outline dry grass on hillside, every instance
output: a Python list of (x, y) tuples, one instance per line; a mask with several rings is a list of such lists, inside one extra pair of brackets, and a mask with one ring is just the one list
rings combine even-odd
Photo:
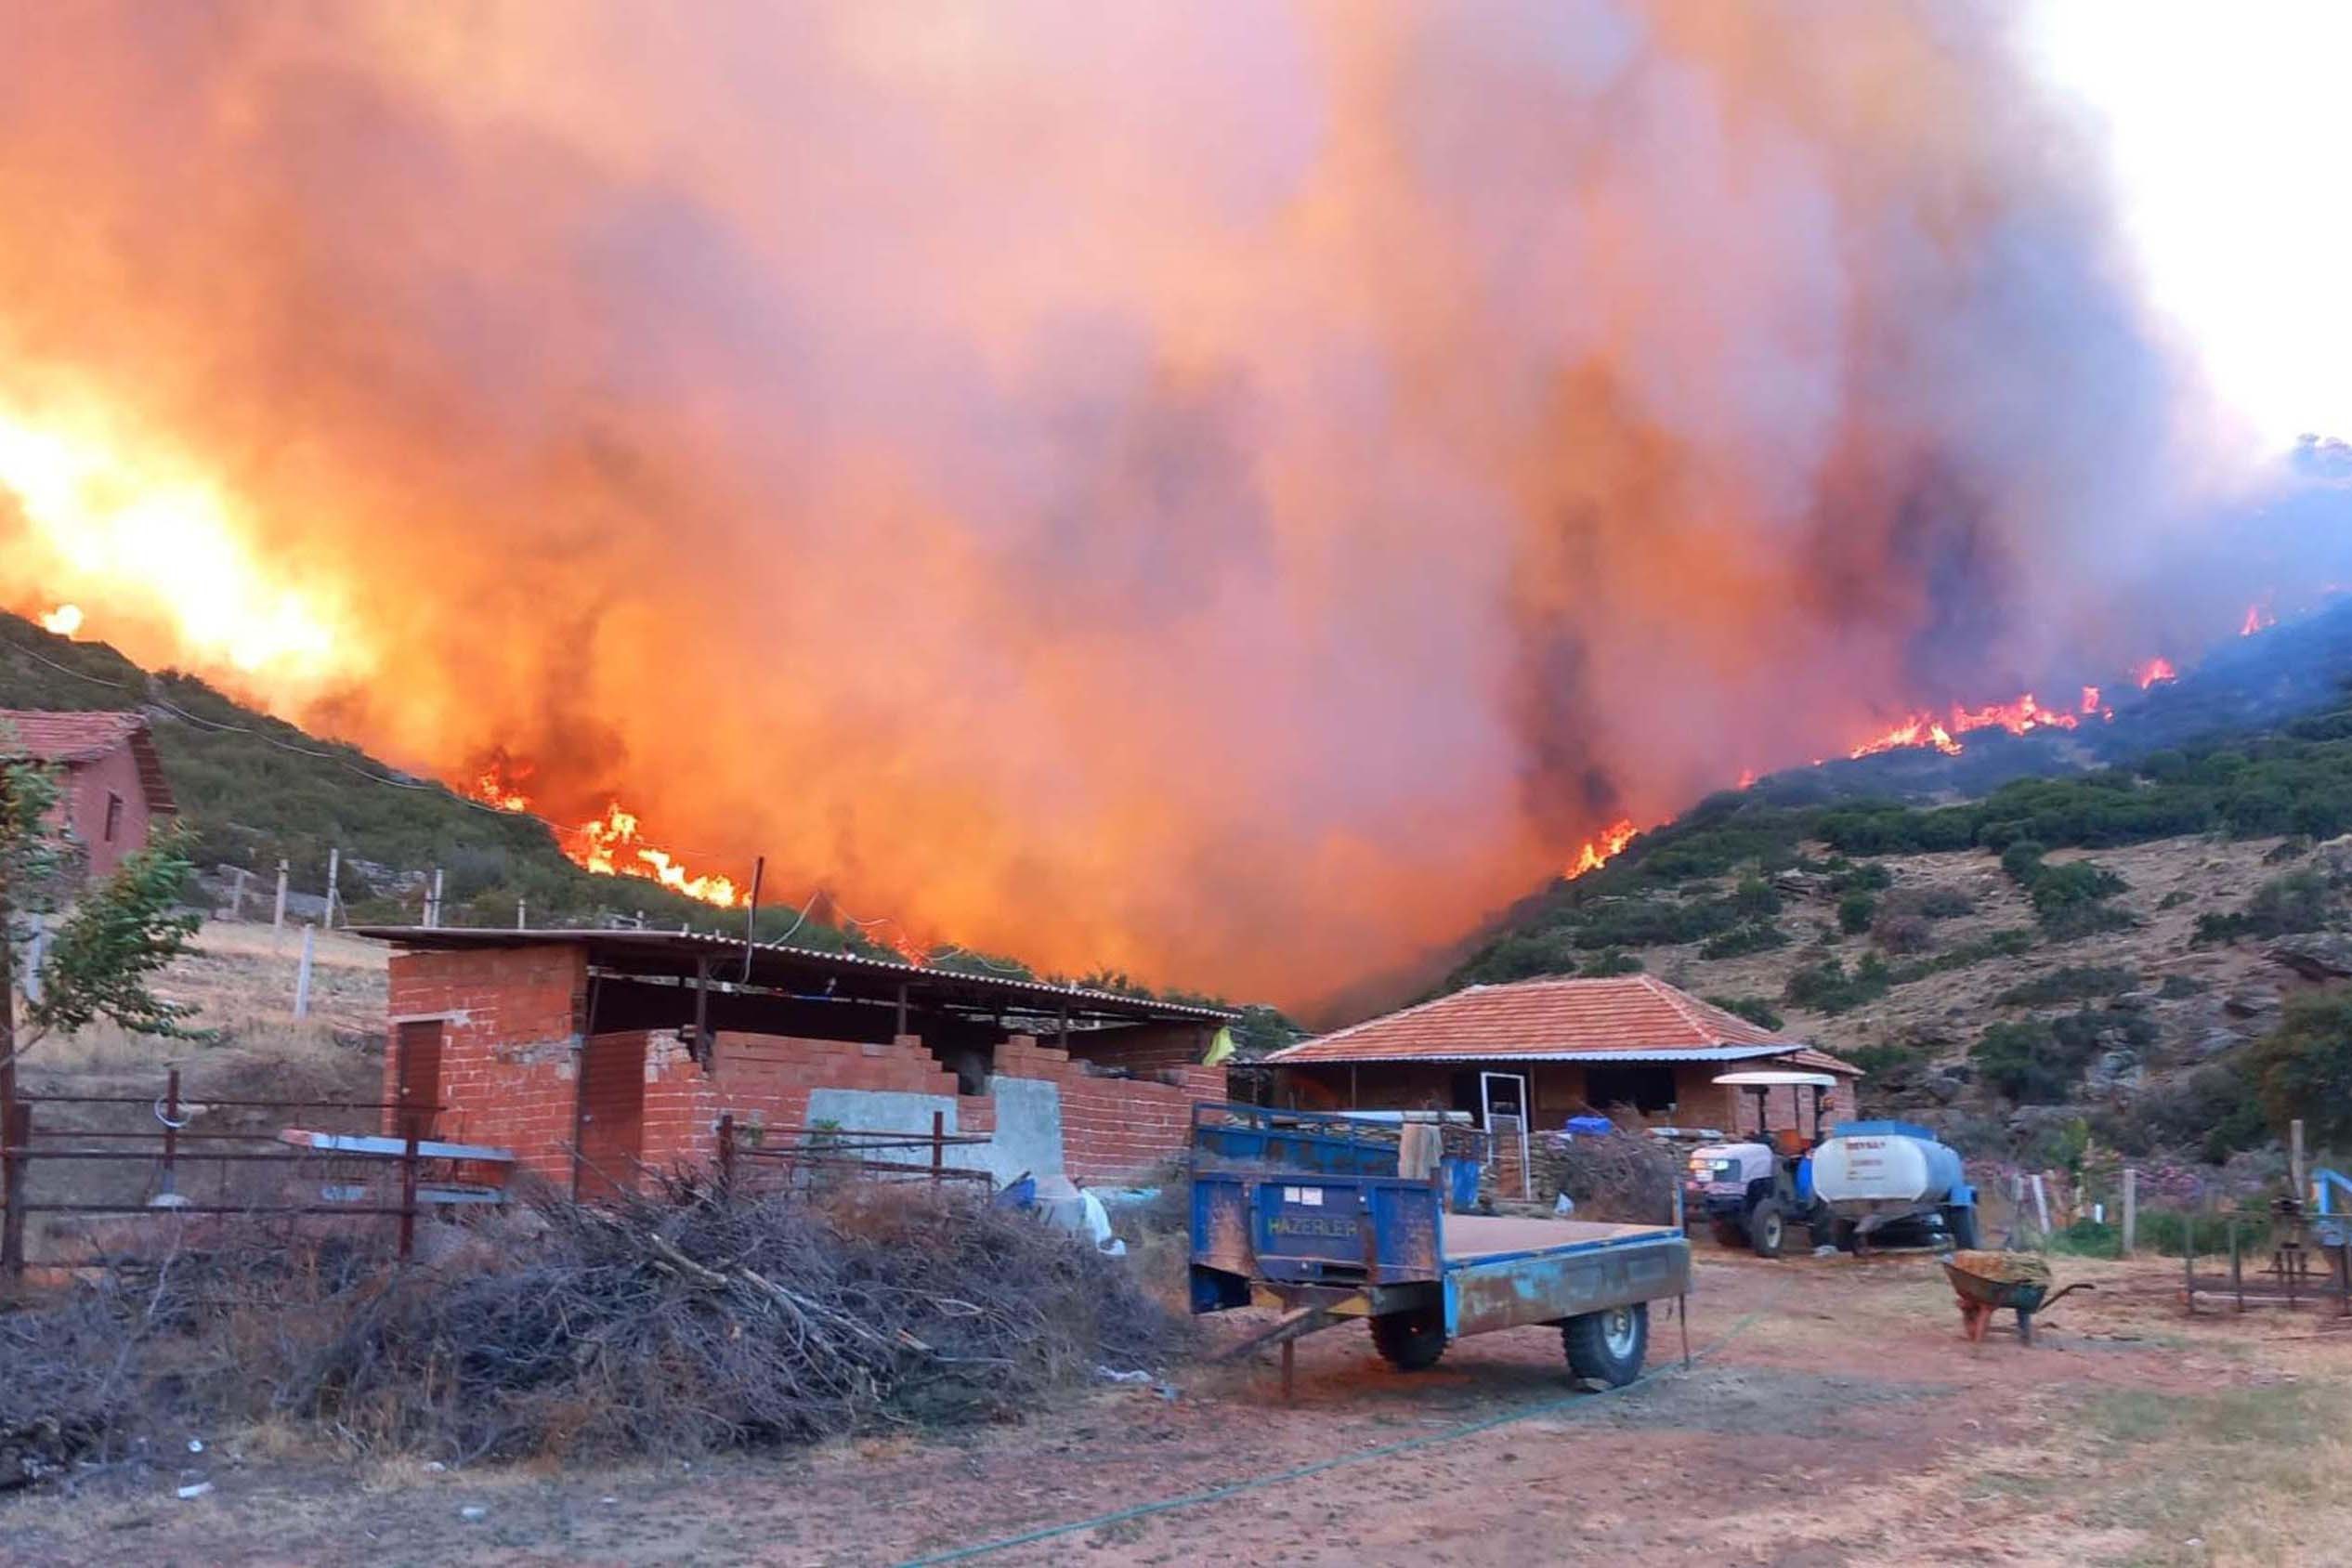
[[(1949, 1040), (1941, 1055), (1961, 1055), (1986, 1024), (2015, 1013), (1993, 1000), (2010, 987), (2062, 966), (2136, 969), (2149, 986), (2176, 974), (2222, 990), (2252, 983), (2292, 989), (2293, 982), (2251, 946), (2192, 947), (2189, 941), (2198, 916), (2237, 909), (2264, 882), (2294, 868), (2264, 863), (2280, 841), (2179, 838), (2109, 850), (2052, 852), (2051, 863), (2087, 859), (2116, 872), (2129, 887), (2112, 902), (2136, 918), (2137, 927), (2061, 942), (2040, 940), (2021, 957), (1994, 959), (1900, 986), (1877, 1000), (1833, 1016), (1788, 1009), (1780, 1000), (1791, 973), (1833, 952), (1851, 967), (1872, 949), (1867, 936), (1846, 936), (1826, 950), (1815, 945), (1818, 934), (1837, 930), (1836, 899), (1786, 899), (1778, 922), (1794, 939), (1784, 948), (1726, 960), (1702, 960), (1695, 947), (1663, 947), (1639, 950), (1648, 971), (1703, 996), (1761, 998), (1782, 1009), (1791, 1030), (1835, 1052), (1905, 1039)], [(1993, 857), (1980, 851), (1876, 857), (1893, 874), (1896, 889), (1955, 891), (1976, 905), (1973, 914), (1933, 923), (1935, 952), (1949, 950), (2002, 930), (2033, 927), (2032, 908)], [(1827, 846), (1812, 845), (1810, 852), (1826, 857)]]

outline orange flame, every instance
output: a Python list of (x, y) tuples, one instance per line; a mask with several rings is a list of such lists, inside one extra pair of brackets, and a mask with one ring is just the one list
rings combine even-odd
[(2240, 632), (2241, 636), (2252, 636), (2277, 624), (2275, 615), (2259, 602), (2248, 606)]
[(1587, 841), (1581, 847), (1576, 859), (1563, 873), (1563, 880), (1572, 880), (1599, 869), (1609, 860), (1623, 851), (1639, 831), (1631, 819), (1622, 818), (1604, 830), (1598, 839)]
[(2082, 695), (2080, 712), (2085, 715), (2100, 712), (2100, 688), (2097, 686), (2084, 686), (2082, 689)]
[(2148, 660), (2133, 669), (2132, 677), (2141, 689), (2146, 690), (2160, 683), (2171, 682), (2177, 679), (2176, 669), (2169, 660), (2160, 657)]
[(720, 875), (690, 875), (666, 852), (644, 843), (636, 817), (614, 802), (603, 817), (581, 825), (578, 831), (582, 847), (566, 852), (585, 869), (595, 874), (640, 877), (690, 897), (723, 908), (734, 908), (740, 902), (732, 880)]
[[(2075, 714), (2044, 707), (2029, 692), (2012, 701), (1971, 710), (1955, 704), (1942, 721), (1927, 713), (1914, 714), (1901, 724), (1852, 750), (1849, 756), (1859, 758), (1901, 748), (1929, 746), (1947, 754), (1957, 754), (1965, 749), (1958, 737), (1972, 730), (1998, 727), (2019, 736), (2039, 728), (2075, 729), (2079, 722)], [(2096, 700), (2095, 689), (2085, 688), (2085, 697)]]
[(84, 613), (77, 605), (65, 602), (40, 617), (40, 624), (53, 634), (71, 637), (76, 634), (84, 623)]
[[(733, 908), (743, 902), (729, 877), (689, 874), (671, 854), (644, 843), (637, 816), (613, 802), (604, 816), (568, 830), (557, 830), (558, 843), (569, 859), (592, 874), (634, 877), (652, 881), (685, 895), (723, 908)], [(491, 759), (462, 791), (470, 798), (506, 812), (526, 813), (531, 802), (520, 784), (532, 772), (528, 764), (512, 764), (500, 755)]]

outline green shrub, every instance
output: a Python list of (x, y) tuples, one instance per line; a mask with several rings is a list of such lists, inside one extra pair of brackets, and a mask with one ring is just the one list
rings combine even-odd
[(1837, 918), (1840, 930), (1847, 934), (1858, 934), (1868, 930), (1876, 913), (1877, 900), (1873, 895), (1864, 891), (1857, 890), (1844, 895), (1837, 905)]
[(2138, 976), (2133, 970), (2100, 966), (2066, 966), (2018, 984), (1995, 996), (1995, 1003), (2006, 1006), (2041, 1006), (2100, 996), (2110, 996), (2136, 987)]
[(2240, 912), (2199, 916), (2192, 939), (2198, 944), (2231, 942), (2247, 937), (2258, 939), (2324, 929), (2335, 908), (2335, 898), (2328, 882), (2316, 871), (2307, 869), (2271, 880), (2261, 886)]
[(1645, 968), (1640, 956), (1611, 947), (1586, 960), (1579, 972), (1585, 977), (1607, 977), (1640, 973)]
[(1728, 900), (1732, 912), (1743, 920), (1751, 921), (1765, 919), (1780, 913), (1783, 902), (1776, 889), (1759, 877), (1751, 876), (1742, 879)]
[(1836, 956), (1795, 971), (1786, 983), (1784, 1000), (1801, 1009), (1833, 1014), (1849, 1010), (1884, 995), (1891, 983), (1890, 971), (1876, 955), (1866, 955), (1850, 975)]
[(2204, 993), (2211, 988), (2209, 983), (2186, 974), (2174, 973), (2165, 975), (2158, 988), (2158, 996), (2164, 1000), (2186, 1000)]
[(2280, 1026), (2250, 1049), (2245, 1066), (2273, 1128), (2283, 1128), (2298, 1117), (2306, 1122), (2307, 1135), (2319, 1147), (2352, 1147), (2352, 991), (2340, 988), (2290, 999)]
[(1760, 921), (1711, 937), (1700, 947), (1701, 957), (1711, 960), (1733, 958), (1778, 948), (1788, 945), (1790, 938), (1778, 926), (1768, 921)]
[(2048, 1024), (2040, 1020), (1996, 1023), (1987, 1027), (1969, 1054), (1983, 1082), (2006, 1098), (2016, 1104), (2056, 1104), (2067, 1099), (2081, 1078), (2087, 1061), (2061, 1048)]
[(1842, 1051), (1840, 1055), (1869, 1077), (1876, 1078), (1922, 1064), (1926, 1060), (1924, 1052), (1914, 1047), (1895, 1042), (1875, 1042)]

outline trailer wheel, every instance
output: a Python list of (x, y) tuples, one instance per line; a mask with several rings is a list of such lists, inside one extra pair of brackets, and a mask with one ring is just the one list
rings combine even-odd
[(1757, 1205), (1750, 1217), (1748, 1224), (1748, 1237), (1755, 1253), (1769, 1259), (1781, 1257), (1785, 1230), (1785, 1219), (1780, 1203), (1774, 1199), (1766, 1199)]
[(1858, 1238), (1858, 1225), (1851, 1220), (1840, 1218), (1835, 1222), (1833, 1235), (1834, 1244), (1840, 1252), (1854, 1253), (1859, 1250)]
[(1567, 1318), (1561, 1328), (1565, 1355), (1571, 1374), (1578, 1379), (1597, 1381), (1613, 1388), (1627, 1386), (1638, 1377), (1646, 1354), (1648, 1315), (1646, 1302)]
[(1980, 1247), (1977, 1210), (1973, 1206), (1954, 1206), (1944, 1210), (1945, 1225), (1955, 1248), (1962, 1250), (1974, 1250)]
[(1447, 1344), (1442, 1320), (1435, 1311), (1385, 1313), (1369, 1319), (1372, 1337), (1379, 1354), (1399, 1370), (1408, 1372), (1425, 1369), (1438, 1363)]
[(1747, 1238), (1743, 1225), (1736, 1219), (1718, 1218), (1711, 1222), (1712, 1234), (1718, 1244), (1727, 1248), (1737, 1248), (1747, 1245)]

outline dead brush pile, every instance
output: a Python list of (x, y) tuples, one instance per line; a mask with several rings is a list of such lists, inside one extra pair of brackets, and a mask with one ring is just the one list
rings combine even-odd
[(1675, 1188), (1680, 1170), (1673, 1150), (1647, 1133), (1619, 1126), (1603, 1134), (1541, 1131), (1531, 1134), (1529, 1152), (1533, 1188), (1538, 1200), (1547, 1202), (1564, 1193), (1575, 1204), (1579, 1218), (1630, 1223), (1667, 1223), (1673, 1218)]
[(701, 1190), (610, 1209), (542, 1200), (498, 1218), (429, 1264), (395, 1265), (387, 1238), (357, 1230), (307, 1233), (249, 1222), (186, 1237), (175, 1250), (119, 1263), (62, 1300), (0, 1315), (0, 1485), (24, 1480), (132, 1453), (141, 1436), (206, 1423), (290, 1418), (350, 1453), (414, 1455), (457, 1463), (536, 1457), (684, 1456), (733, 1447), (808, 1442), (866, 1429), (1007, 1419), (1101, 1365), (1159, 1365), (1183, 1350), (1187, 1326), (1139, 1288), (1121, 1265), (1023, 1215), (921, 1192), (874, 1187), (816, 1202), (790, 1196), (730, 1197)]

